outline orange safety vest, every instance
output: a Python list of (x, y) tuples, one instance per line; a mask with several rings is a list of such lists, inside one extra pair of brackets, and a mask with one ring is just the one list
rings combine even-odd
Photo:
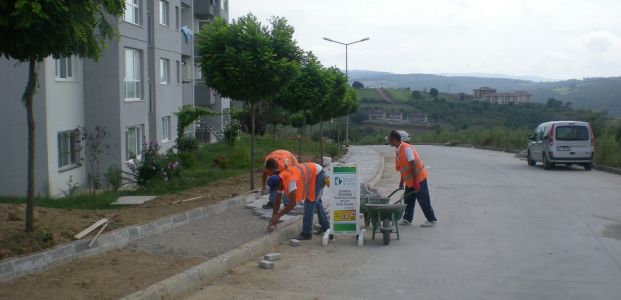
[(288, 161), (288, 165), (290, 166), (297, 165), (298, 161), (296, 157), (290, 152), (286, 150), (275, 150), (267, 155), (264, 160), (265, 162), (269, 159), (273, 159), (277, 162), (276, 163), (277, 170), (281, 172), (285, 170), (286, 166), (286, 161)]
[[(427, 178), (428, 174), (420, 157), (416, 150), (412, 145), (402, 142), (399, 151), (396, 156), (395, 165), (396, 170), (400, 172), (401, 177), (403, 181), (407, 187), (411, 188), (415, 186), (415, 181), (420, 182)], [(414, 156), (414, 163), (416, 170), (416, 178), (413, 178), (409, 162), (407, 161), (407, 157), (405, 151), (408, 146), (412, 148)]]
[(297, 188), (295, 192), (295, 201), (300, 202), (304, 200), (315, 201), (315, 190), (317, 171), (316, 165), (313, 163), (301, 163), (288, 168), (279, 174), (282, 180), (284, 192), (288, 195), (289, 193), (289, 183), (293, 180), (295, 180), (297, 184)]

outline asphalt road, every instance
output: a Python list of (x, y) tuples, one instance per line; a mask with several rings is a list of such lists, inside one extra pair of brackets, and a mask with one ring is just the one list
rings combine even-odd
[[(417, 226), (425, 221), (419, 207), (415, 210), (414, 226), (401, 227), (401, 239), (385, 246), (378, 240), (370, 241), (363, 247), (357, 247), (352, 238), (339, 237), (327, 247), (322, 247), (318, 237), (300, 247), (279, 246), (277, 250), (283, 257), (272, 271), (257, 269), (257, 262), (249, 262), (203, 288), (189, 299), (507, 299), (619, 299), (621, 292), (621, 176), (601, 172), (565, 167), (547, 171), (538, 166), (532, 167), (508, 153), (462, 148), (419, 146), (418, 150), (430, 173), (429, 181), (432, 203), (440, 224), (433, 229)], [(394, 151), (387, 146), (371, 146), (386, 156), (385, 174), (377, 186), (385, 195), (399, 182), (393, 167)]]

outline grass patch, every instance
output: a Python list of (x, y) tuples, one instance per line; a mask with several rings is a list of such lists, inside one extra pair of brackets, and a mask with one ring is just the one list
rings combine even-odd
[[(175, 193), (189, 189), (206, 185), (214, 181), (248, 173), (250, 165), (250, 135), (242, 135), (233, 147), (229, 147), (224, 143), (202, 145), (191, 160), (191, 164), (180, 169), (179, 176), (165, 182), (157, 182), (137, 191), (127, 191), (119, 192), (107, 191), (97, 194), (93, 197), (85, 193), (79, 193), (68, 197), (58, 198), (39, 197), (35, 199), (35, 206), (40, 207), (71, 209), (109, 209), (118, 207), (110, 205), (119, 197), (126, 195), (158, 195)], [(286, 149), (297, 155), (298, 145), (298, 139), (281, 139), (274, 141), (266, 136), (256, 138), (256, 168), (261, 168), (265, 155), (276, 149)], [(302, 151), (305, 158), (318, 158), (320, 151), (320, 143), (304, 139)], [(25, 198), (17, 197), (0, 197), (0, 203), (11, 204), (25, 204)], [(324, 144), (324, 156), (336, 156), (338, 146), (334, 144)]]

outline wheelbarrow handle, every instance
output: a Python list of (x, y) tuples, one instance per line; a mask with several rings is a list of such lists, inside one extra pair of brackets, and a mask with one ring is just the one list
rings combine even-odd
[(398, 188), (396, 189), (391, 193), (387, 196), (387, 198), (391, 198), (395, 193), (401, 190), (403, 190), (403, 188)]

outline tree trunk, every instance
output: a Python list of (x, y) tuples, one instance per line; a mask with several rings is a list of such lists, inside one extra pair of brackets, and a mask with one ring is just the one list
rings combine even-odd
[(320, 165), (324, 166), (323, 165), (323, 125), (323, 114), (321, 111), (320, 116), (319, 126), (320, 152)]
[(252, 191), (255, 187), (254, 176), (255, 154), (255, 103), (251, 101), (250, 107), (251, 105), (251, 151), (250, 172), (250, 188)]
[(302, 141), (304, 133), (306, 117), (306, 110), (304, 107), (303, 112), (303, 121), (300, 134), (299, 137), (299, 143), (298, 160), (301, 164), (302, 162)]
[(25, 232), (33, 232), (34, 191), (35, 185), (34, 177), (35, 165), (35, 127), (33, 98), (35, 93), (37, 79), (36, 66), (37, 62), (35, 58), (30, 58), (29, 63), (28, 81), (22, 97), (26, 108), (27, 115), (28, 137), (28, 148), (27, 171), (27, 193), (25, 217)]

